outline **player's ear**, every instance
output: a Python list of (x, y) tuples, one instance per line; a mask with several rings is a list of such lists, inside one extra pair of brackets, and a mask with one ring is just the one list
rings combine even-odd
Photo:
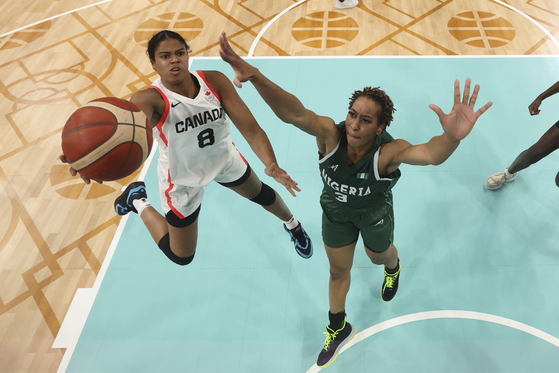
[(379, 125), (377, 129), (376, 133), (377, 137), (379, 135), (385, 130), (386, 126), (385, 124), (379, 124)]
[(150, 62), (153, 69), (155, 72), (155, 60), (150, 59)]

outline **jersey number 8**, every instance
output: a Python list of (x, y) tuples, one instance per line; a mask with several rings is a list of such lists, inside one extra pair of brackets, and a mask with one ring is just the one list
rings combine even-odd
[(209, 128), (200, 132), (198, 136), (198, 144), (200, 148), (204, 148), (204, 147), (213, 145), (215, 142), (214, 132), (213, 129)]

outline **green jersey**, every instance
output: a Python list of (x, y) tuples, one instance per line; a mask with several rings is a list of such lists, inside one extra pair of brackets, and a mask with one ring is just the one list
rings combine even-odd
[(358, 214), (363, 213), (378, 215), (378, 219), (383, 218), (392, 206), (392, 194), (391, 190), (401, 175), (400, 169), (396, 170), (389, 175), (379, 175), (378, 168), (378, 161), (381, 145), (394, 140), (392, 136), (385, 130), (376, 138), (373, 145), (367, 154), (355, 164), (348, 166), (347, 159), (347, 142), (345, 121), (340, 123), (338, 127), (342, 132), (340, 141), (337, 146), (331, 153), (326, 155), (319, 160), (319, 166), (324, 186), (320, 199), (323, 210), (331, 213), (335, 211)]

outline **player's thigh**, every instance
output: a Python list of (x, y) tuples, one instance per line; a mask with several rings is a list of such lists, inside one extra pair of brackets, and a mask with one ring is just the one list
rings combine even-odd
[(327, 256), (329, 260), (330, 268), (330, 273), (332, 277), (341, 277), (345, 275), (349, 274), (353, 264), (354, 253), (357, 241), (345, 246), (336, 248), (332, 248), (325, 244), (325, 248)]

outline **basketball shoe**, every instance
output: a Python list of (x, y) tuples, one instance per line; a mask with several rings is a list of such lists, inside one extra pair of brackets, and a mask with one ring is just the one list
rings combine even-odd
[(342, 328), (337, 330), (332, 330), (329, 325), (326, 327), (327, 331), (325, 332), (326, 338), (324, 346), (318, 357), (317, 363), (318, 367), (323, 368), (333, 363), (341, 350), (355, 335), (355, 329), (353, 325), (347, 322), (344, 317), (344, 322)]
[(500, 188), (506, 183), (512, 182), (516, 178), (518, 174), (517, 172), (513, 174), (508, 174), (508, 167), (505, 171), (499, 172), (492, 175), (488, 177), (485, 184), (486, 188), (490, 190), (495, 190)]
[(385, 278), (382, 287), (382, 299), (385, 301), (389, 301), (393, 299), (398, 289), (399, 281), (399, 276), (401, 267), (400, 264), (400, 260), (398, 259), (397, 269), (392, 273), (387, 272), (387, 268), (385, 266), (384, 273)]
[(147, 194), (144, 182), (138, 181), (130, 184), (119, 197), (117, 197), (114, 204), (115, 208), (115, 212), (119, 215), (125, 215), (132, 211), (138, 213), (132, 202), (133, 200), (143, 198), (147, 198)]
[(336, 0), (335, 7), (338, 9), (347, 9), (355, 7), (359, 4), (358, 0)]
[(285, 230), (289, 233), (292, 243), (294, 241), (295, 249), (300, 256), (306, 259), (310, 258), (313, 253), (312, 243), (310, 238), (305, 231), (302, 226), (300, 222), (297, 226), (291, 230), (287, 228), (285, 224), (283, 225)]

